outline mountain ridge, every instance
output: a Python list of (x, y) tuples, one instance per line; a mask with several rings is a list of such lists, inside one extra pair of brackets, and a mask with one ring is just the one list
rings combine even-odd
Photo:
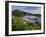
[(31, 15), (38, 16), (42, 16), (40, 14), (36, 14), (28, 13), (17, 9), (12, 11), (12, 15), (17, 15), (15, 14), (22, 15)]

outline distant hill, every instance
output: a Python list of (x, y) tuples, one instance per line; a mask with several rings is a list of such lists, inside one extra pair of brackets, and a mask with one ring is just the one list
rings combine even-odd
[(26, 12), (19, 10), (15, 9), (17, 10), (12, 11), (12, 15), (22, 16), (29, 15), (40, 16), (42, 15), (38, 14), (34, 14)]
[(22, 11), (18, 10), (14, 10), (13, 12), (12, 10), (12, 15), (22, 16), (27, 15), (31, 15), (31, 13), (29, 13)]

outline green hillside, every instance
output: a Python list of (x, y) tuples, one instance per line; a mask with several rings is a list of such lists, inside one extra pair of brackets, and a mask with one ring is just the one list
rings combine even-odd
[(35, 24), (37, 23), (32, 24), (27, 22), (28, 23), (23, 23), (27, 21), (24, 21), (22, 18), (21, 20), (22, 16), (28, 15), (32, 15), (32, 13), (28, 13), (23, 11), (18, 10), (14, 10), (13, 12), (12, 10), (12, 31), (16, 31), (27, 30), (37, 30), (41, 29), (41, 25), (39, 24)]
[(18, 10), (14, 10), (13, 12), (12, 10), (12, 15), (20, 16), (31, 15), (31, 13), (29, 13), (22, 11)]

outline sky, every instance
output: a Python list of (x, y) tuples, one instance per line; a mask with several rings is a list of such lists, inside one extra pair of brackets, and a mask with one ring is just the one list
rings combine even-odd
[(34, 14), (41, 14), (41, 7), (31, 6), (18, 6), (12, 5), (12, 11), (17, 9), (22, 11)]

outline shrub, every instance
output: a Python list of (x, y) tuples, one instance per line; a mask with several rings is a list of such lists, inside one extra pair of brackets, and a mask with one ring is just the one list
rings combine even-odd
[(17, 16), (13, 16), (12, 23), (12, 27), (13, 29), (11, 30), (29, 30), (28, 24), (26, 23), (24, 23), (24, 21), (18, 17)]

